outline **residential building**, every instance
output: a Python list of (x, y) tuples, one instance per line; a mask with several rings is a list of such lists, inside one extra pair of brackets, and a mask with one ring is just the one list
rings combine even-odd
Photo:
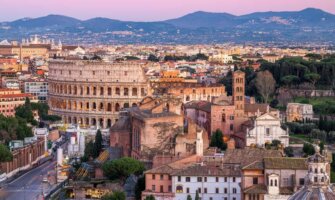
[(48, 91), (48, 84), (47, 80), (43, 79), (29, 79), (24, 81), (24, 92), (27, 93), (31, 94), (37, 97), (40, 102), (45, 102), (47, 101)]
[(200, 198), (204, 200), (241, 200), (241, 180), (242, 182), (241, 174), (241, 170), (237, 164), (237, 166), (231, 165), (217, 165), (219, 166), (208, 164), (195, 164), (197, 165), (190, 166), (172, 174), (172, 191), (175, 195), (174, 200), (183, 200), (187, 199), (188, 194), (194, 199), (197, 191)]
[(27, 97), (28, 98), (29, 98), (31, 102), (38, 102), (37, 97), (34, 96), (30, 94), (22, 93), (21, 92), (19, 89), (0, 89), (0, 113), (4, 115), (5, 116), (12, 117), (10, 116), (15, 116), (15, 108), (24, 104)]

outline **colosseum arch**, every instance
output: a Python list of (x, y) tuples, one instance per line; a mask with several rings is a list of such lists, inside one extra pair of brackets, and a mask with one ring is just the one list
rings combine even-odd
[(95, 110), (97, 109), (96, 102), (93, 102), (92, 105), (92, 109)]
[(115, 106), (115, 111), (118, 112), (120, 111), (120, 107), (119, 103), (116, 103)]
[(124, 94), (122, 95), (127, 96), (129, 95), (129, 90), (126, 86), (124, 89)]
[(124, 108), (129, 108), (129, 103), (124, 103), (123, 109)]
[(107, 106), (107, 111), (111, 112), (112, 111), (112, 107), (111, 103), (108, 103)]
[(108, 87), (107, 91), (108, 89), (108, 94), (109, 96), (112, 95), (112, 89), (113, 88), (109, 87)]
[(115, 93), (116, 95), (120, 95), (120, 88), (118, 87), (115, 88)]
[(104, 105), (102, 101), (99, 106), (99, 110), (102, 111), (103, 111), (104, 107)]
[(132, 88), (132, 96), (137, 96), (138, 95), (137, 92), (137, 88)]

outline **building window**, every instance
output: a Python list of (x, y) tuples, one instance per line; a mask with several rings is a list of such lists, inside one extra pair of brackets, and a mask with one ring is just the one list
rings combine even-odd
[(163, 185), (160, 185), (160, 192), (163, 193)]
[(314, 173), (318, 173), (318, 169), (316, 167), (314, 171), (316, 172)]
[(145, 89), (143, 88), (141, 88), (141, 96), (145, 96), (146, 94), (145, 93)]
[(168, 191), (171, 192), (172, 192), (172, 186), (170, 184), (168, 187)]
[(321, 182), (324, 182), (324, 177), (321, 177)]
[(235, 188), (233, 188), (233, 193), (236, 194), (237, 193), (237, 189)]
[(216, 177), (216, 182), (219, 182), (219, 177)]
[(118, 95), (120, 95), (120, 88), (117, 87), (115, 90), (115, 94)]
[(227, 194), (228, 193), (228, 189), (226, 188), (224, 188), (224, 194)]
[(233, 178), (233, 182), (236, 182), (236, 178), (234, 176)]
[(109, 86), (108, 88), (108, 95), (111, 95), (112, 94), (112, 90)]
[(155, 185), (152, 185), (152, 191), (155, 191)]
[(183, 193), (183, 187), (180, 185), (179, 184), (176, 188), (176, 193)]
[(224, 177), (224, 182), (227, 182), (227, 177)]
[(160, 175), (160, 180), (163, 180), (164, 176), (165, 175)]
[(172, 180), (172, 178), (169, 174), (168, 179), (171, 180)]
[(219, 188), (217, 188), (215, 189), (216, 193), (219, 193)]
[(232, 124), (230, 124), (230, 131), (233, 131), (234, 129), (234, 125)]
[(304, 185), (304, 181), (305, 179), (304, 178), (300, 178), (299, 180), (299, 184), (302, 185)]
[(186, 182), (190, 182), (190, 177), (186, 177)]
[(269, 136), (270, 134), (270, 128), (266, 128), (266, 135)]
[(95, 71), (92, 71), (92, 74), (95, 75)]
[(207, 188), (204, 188), (204, 193), (207, 193)]
[(201, 192), (201, 188), (198, 188), (198, 192), (200, 195)]
[(133, 88), (132, 91), (132, 96), (137, 96), (138, 95), (137, 92), (137, 88)]
[(197, 177), (197, 181), (200, 182), (202, 182), (202, 177)]
[(317, 183), (318, 182), (317, 177), (314, 177), (314, 182)]
[(152, 180), (155, 180), (155, 174), (152, 175)]
[(204, 182), (207, 182), (207, 177), (204, 177)]
[(181, 176), (178, 176), (178, 182), (181, 182)]
[(188, 188), (186, 188), (186, 193), (190, 193), (190, 189)]
[(129, 90), (128, 92), (128, 88), (124, 88), (124, 96), (128, 96)]
[(258, 184), (258, 179), (259, 178), (255, 177), (253, 179), (253, 184)]

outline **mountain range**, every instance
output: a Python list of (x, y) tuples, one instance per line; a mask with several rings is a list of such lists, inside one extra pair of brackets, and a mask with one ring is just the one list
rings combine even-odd
[(163, 21), (151, 22), (144, 22), (124, 21), (106, 18), (94, 18), (87, 20), (80, 20), (75, 18), (59, 15), (52, 15), (36, 18), (25, 18), (9, 22), (0, 22), (0, 40), (4, 39), (13, 40), (20, 40), (36, 34), (41, 35), (46, 38), (51, 38), (68, 43), (77, 43), (92, 44), (103, 43), (107, 44), (146, 43), (173, 44), (191, 44), (235, 42), (235, 43), (256, 42), (269, 42), (280, 43), (303, 42), (330, 43), (335, 43), (335, 15), (326, 12), (319, 9), (308, 8), (300, 11), (282, 12), (259, 12), (238, 16), (226, 13), (213, 13), (200, 11), (185, 15), (179, 18)]

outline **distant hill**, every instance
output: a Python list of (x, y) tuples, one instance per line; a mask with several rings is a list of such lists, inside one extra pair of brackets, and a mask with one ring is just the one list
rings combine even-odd
[(139, 22), (123, 21), (106, 18), (95, 18), (87, 20), (80, 20), (66, 16), (56, 15), (50, 15), (33, 19), (25, 18), (10, 22), (0, 22), (0, 39), (14, 39), (18, 40), (28, 37), (33, 34), (46, 35), (51, 35), (55, 39), (60, 39), (65, 42), (88, 43), (165, 43), (169, 44), (182, 43), (180, 44), (234, 42), (238, 43), (247, 42), (315, 42), (334, 43), (335, 21), (335, 15), (323, 11), (319, 9), (308, 8), (300, 11), (282, 12), (258, 12), (245, 15), (237, 16), (226, 13), (214, 13), (199, 11), (177, 18), (164, 21), (152, 22)]

